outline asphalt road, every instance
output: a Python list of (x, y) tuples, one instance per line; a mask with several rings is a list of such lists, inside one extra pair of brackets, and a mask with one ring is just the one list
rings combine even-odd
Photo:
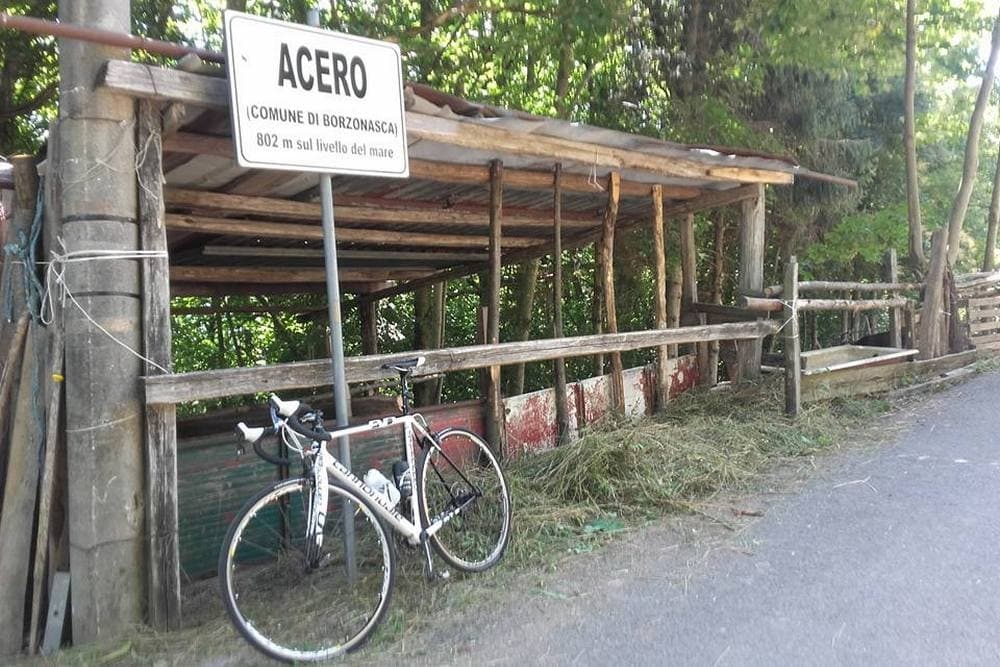
[(906, 422), (899, 435), (878, 446), (854, 447), (825, 458), (805, 482), (760, 501), (763, 515), (717, 537), (684, 535), (702, 530), (697, 524), (650, 527), (540, 583), (538, 594), (522, 593), (471, 622), (447, 629), (436, 649), (423, 649), (418, 659), (429, 664), (684, 665), (801, 665), (1000, 664), (1000, 374), (993, 373), (946, 391), (893, 418)]

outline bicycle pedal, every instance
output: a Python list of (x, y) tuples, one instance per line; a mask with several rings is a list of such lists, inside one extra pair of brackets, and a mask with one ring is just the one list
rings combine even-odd
[(439, 582), (446, 581), (450, 579), (450, 571), (446, 570), (437, 570), (433, 572), (432, 578), (433, 582)]

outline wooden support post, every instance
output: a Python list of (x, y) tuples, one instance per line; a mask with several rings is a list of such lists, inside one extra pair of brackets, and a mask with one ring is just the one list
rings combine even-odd
[[(554, 236), (553, 257), (552, 309), (553, 315), (553, 338), (563, 338), (562, 286), (562, 238), (561, 217), (562, 173), (561, 163), (554, 166), (553, 185), (553, 232)], [(568, 443), (571, 435), (569, 425), (567, 388), (566, 384), (565, 361), (561, 357), (553, 360), (553, 369), (556, 409), (557, 445)]]
[[(4, 357), (4, 363), (0, 373), (0, 405), (7, 406), (12, 405), (11, 397), (16, 395), (22, 365), (24, 357), (24, 348), (29, 319), (28, 314), (23, 314), (14, 323), (11, 339), (11, 344)], [(9, 409), (0, 410), (0, 500), (3, 496), (6, 478), (7, 454), (9, 447), (8, 435), (13, 415), (13, 410)]]
[(798, 292), (798, 268), (796, 256), (791, 256), (785, 268), (783, 298), (785, 303), (783, 312), (785, 320), (783, 329), (785, 364), (785, 410), (788, 415), (795, 416), (800, 412), (801, 400), (801, 348), (797, 308)]
[(920, 328), (918, 340), (919, 350), (918, 359), (924, 360), (941, 356), (943, 348), (941, 333), (941, 319), (944, 300), (944, 277), (947, 255), (947, 230), (942, 229), (934, 232), (932, 236), (930, 267), (927, 275), (924, 301), (921, 309)]
[(909, 301), (903, 311), (904, 322), (903, 331), (903, 346), (909, 349), (914, 349), (918, 347), (918, 333), (916, 323), (916, 305), (913, 301)]
[[(503, 170), (503, 162), (494, 159), (490, 166), (490, 199), (489, 256), (486, 335), (488, 343), (497, 344), (499, 340), (500, 297), (502, 272), (501, 246), (502, 236)], [(489, 371), (486, 430), (487, 440), (499, 455), (506, 455), (506, 450), (504, 439), (504, 418), (500, 384), (500, 366), (490, 366)]]
[[(662, 187), (658, 184), (652, 187), (653, 216), (652, 221), (652, 242), (654, 259), (655, 277), (654, 295), (655, 327), (661, 329), (667, 328), (667, 283), (663, 208)], [(669, 356), (669, 346), (660, 346), (657, 350), (657, 375), (656, 406), (659, 411), (665, 410), (669, 397), (670, 381), (668, 360)]]
[[(712, 286), (710, 298), (711, 304), (722, 305), (722, 293), (724, 272), (725, 244), (725, 219), (721, 210), (714, 221), (714, 229)], [(707, 376), (702, 379), (703, 383), (710, 386), (715, 386), (718, 382), (718, 370), (720, 350), (720, 341), (711, 341), (709, 345), (709, 352)]]
[[(146, 405), (146, 506), (148, 586), (147, 618), (150, 625), (158, 629), (179, 629), (181, 620), (180, 573), (178, 531), (176, 444), (176, 415), (174, 406)], [(138, 172), (139, 183), (138, 192), (141, 247), (143, 251), (162, 253), (160, 257), (146, 259), (142, 264), (143, 312), (143, 336), (146, 361), (145, 374), (150, 377), (171, 369), (172, 361), (169, 278), (163, 192), (162, 155), (162, 121), (159, 107), (148, 101), (140, 101), (138, 110), (139, 144), (143, 150)]]
[[(758, 291), (763, 289), (763, 268), (765, 233), (765, 197), (763, 185), (758, 185), (756, 198), (744, 200), (742, 204), (742, 217), (740, 227), (740, 259), (739, 286), (740, 290), (753, 290)], [(762, 352), (762, 340), (744, 341), (737, 346), (737, 381), (753, 380), (759, 377)]]
[[(902, 346), (902, 333), (901, 329), (902, 321), (902, 309), (898, 308), (893, 308), (889, 310), (889, 328), (890, 346), (898, 348)], [(897, 253), (894, 248), (890, 248), (887, 253), (886, 258), (886, 265), (885, 278), (888, 283), (898, 283), (898, 266)], [(898, 296), (898, 292), (892, 291), (889, 296)]]
[[(601, 241), (601, 260), (604, 306), (608, 333), (613, 334), (618, 332), (615, 296), (614, 261), (614, 243), (615, 227), (618, 211), (620, 187), (620, 174), (613, 170), (609, 176), (608, 199), (603, 221), (603, 233)], [(621, 353), (614, 350), (610, 355), (612, 368), (611, 383), (611, 407), (617, 412), (624, 412), (624, 386)]]
[[(594, 245), (593, 253), (595, 258), (593, 280), (592, 321), (594, 334), (604, 334), (603, 281), (601, 244), (599, 240)], [(598, 353), (593, 356), (593, 376), (598, 377), (604, 375), (605, 359), (604, 353)]]
[(20, 653), (24, 639), (24, 622), (25, 600), (30, 569), (30, 551), (39, 467), (38, 456), (42, 425), (38, 424), (34, 411), (34, 395), (33, 386), (41, 374), (39, 367), (42, 355), (38, 353), (40, 330), (38, 325), (33, 322), (29, 324), (16, 400), (4, 408), (13, 412), (13, 418), (4, 491), (0, 508), (0, 659)]

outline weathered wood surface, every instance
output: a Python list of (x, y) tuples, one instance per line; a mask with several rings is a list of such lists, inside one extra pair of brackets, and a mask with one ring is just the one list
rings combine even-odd
[[(889, 312), (889, 323), (890, 347), (902, 347), (902, 309), (898, 308), (892, 308)], [(890, 248), (886, 255), (885, 278), (889, 284), (894, 284), (898, 283), (898, 263), (896, 249)]]
[(717, 322), (746, 321), (752, 321), (757, 320), (760, 316), (758, 312), (745, 308), (706, 303), (695, 303), (691, 305), (691, 310), (695, 312), (704, 313), (709, 316), (710, 321), (714, 318)]
[[(456, 204), (445, 208), (440, 203), (344, 196), (338, 196), (336, 213), (338, 229), (356, 227), (358, 223), (375, 223), (412, 226), (417, 229), (428, 224), (457, 228), (463, 230), (476, 227), (485, 230), (489, 224), (489, 207), (465, 204)], [(166, 205), (172, 209), (179, 208), (215, 213), (269, 216), (299, 221), (319, 221), (321, 216), (320, 204), (269, 197), (228, 194), (186, 189), (171, 189), (166, 192)], [(550, 229), (551, 217), (545, 210), (516, 208), (504, 211), (504, 225), (509, 228)], [(601, 222), (600, 218), (592, 214), (572, 212), (564, 215), (566, 228), (576, 230), (596, 228)]]
[[(406, 111), (407, 135), (410, 141), (423, 140), (459, 147), (529, 155), (549, 161), (570, 160), (616, 170), (640, 170), (664, 176), (685, 177), (709, 180), (789, 184), (794, 181), (793, 167), (789, 165), (786, 172), (708, 164), (698, 161), (675, 156), (668, 157), (637, 151), (598, 145), (587, 142), (532, 134), (527, 135), (496, 127)], [(98, 76), (97, 86), (137, 97), (227, 110), (230, 106), (226, 80), (148, 65), (113, 60), (107, 62)]]
[(40, 652), (45, 656), (51, 655), (59, 649), (66, 622), (70, 588), (70, 572), (56, 572), (50, 590), (47, 620)]
[[(653, 215), (652, 220), (652, 243), (654, 258), (655, 283), (654, 290), (654, 306), (655, 326), (658, 330), (667, 328), (667, 281), (664, 221), (661, 186), (655, 185), (652, 194)], [(670, 379), (668, 371), (669, 363), (669, 346), (658, 346), (657, 351), (657, 387), (655, 404), (660, 411), (664, 410), (669, 400)]]
[(947, 260), (947, 230), (937, 230), (932, 236), (930, 266), (927, 276), (927, 286), (921, 311), (919, 339), (920, 359), (930, 359), (941, 355), (945, 351), (940, 324), (944, 300), (944, 276)]
[(800, 412), (801, 404), (801, 342), (799, 336), (799, 328), (798, 315), (796, 308), (798, 296), (798, 266), (796, 257), (792, 255), (786, 265), (785, 270), (783, 290), (785, 305), (783, 313), (785, 320), (783, 331), (785, 364), (785, 413), (794, 416)]
[[(182, 266), (174, 265), (169, 268), (169, 280), (175, 283), (242, 283), (265, 284), (320, 283), (325, 281), (326, 269), (319, 267), (299, 267), (295, 266), (277, 267), (217, 266)], [(365, 282), (407, 279), (427, 275), (427, 270), (415, 270), (407, 268), (395, 269), (387, 269), (341, 268), (338, 273), (344, 282)]]
[(16, 400), (4, 408), (13, 411), (14, 416), (11, 433), (4, 493), (0, 510), (0, 657), (13, 656), (21, 651), (24, 639), (25, 603), (30, 566), (30, 555), (39, 466), (39, 449), (42, 425), (38, 424), (33, 411), (33, 385), (39, 356), (36, 351), (40, 336), (39, 326), (32, 322), (28, 329)]
[[(495, 160), (490, 163), (490, 198), (487, 288), (486, 298), (487, 312), (485, 339), (487, 344), (499, 344), (500, 294), (502, 279), (502, 267), (501, 244), (503, 236), (503, 210), (504, 170), (502, 161)], [(487, 376), (487, 393), (486, 440), (495, 447), (498, 454), (505, 455), (503, 410), (500, 381), (500, 365), (490, 365)]]
[[(29, 320), (28, 315), (24, 314), (13, 323), (10, 346), (6, 353), (3, 367), (0, 371), (0, 406), (12, 406), (11, 397), (16, 395), (16, 389), (19, 381), (24, 355), (24, 349)], [(6, 474), (7, 456), (10, 440), (8, 436), (10, 423), (14, 412), (11, 408), (0, 409), (0, 499), (2, 499), (5, 486)]]
[[(553, 234), (554, 240), (553, 253), (552, 306), (553, 338), (563, 338), (563, 285), (562, 226), (561, 209), (563, 176), (561, 163), (554, 166), (552, 183), (553, 191)], [(557, 444), (561, 445), (569, 442), (571, 436), (568, 412), (568, 401), (565, 366), (565, 361), (561, 356), (553, 359), (553, 382), (556, 405)]]
[[(740, 227), (739, 290), (749, 292), (763, 289), (763, 268), (765, 245), (765, 194), (763, 185), (757, 185), (756, 197), (742, 201), (742, 211)], [(762, 349), (762, 341), (756, 340), (737, 346), (737, 359), (735, 379), (738, 382), (759, 378)]]
[(49, 328), (48, 353), (49, 366), (46, 381), (47, 387), (45, 409), (44, 453), (38, 483), (39, 493), (32, 574), (32, 590), (28, 639), (28, 652), (35, 652), (42, 608), (42, 588), (45, 581), (46, 559), (48, 552), (52, 499), (55, 492), (56, 471), (55, 466), (57, 448), (60, 436), (59, 427), (63, 404), (64, 340), (61, 317), (58, 317)]
[[(904, 297), (885, 299), (864, 299), (860, 300), (846, 299), (797, 299), (797, 308), (800, 312), (838, 310), (855, 312), (888, 308), (900, 308), (905, 307), (909, 300)], [(770, 299), (751, 297), (742, 297), (741, 299), (747, 310), (763, 312), (781, 312), (785, 307), (781, 299)]]
[[(603, 221), (603, 233), (600, 246), (600, 259), (602, 278), (604, 309), (607, 326), (607, 333), (613, 334), (618, 332), (614, 271), (614, 249), (615, 229), (618, 213), (620, 175), (615, 171), (609, 174), (608, 199)], [(610, 354), (611, 364), (611, 408), (618, 413), (624, 413), (624, 383), (621, 353), (613, 350)]]
[[(176, 414), (174, 405), (147, 405), (145, 410), (146, 486), (147, 621), (155, 629), (179, 629), (181, 620), (181, 612), (176, 451)], [(159, 107), (145, 101), (139, 104), (139, 144), (147, 146), (137, 173), (139, 180), (139, 215), (141, 248), (146, 251), (167, 252), (167, 245), (161, 150), (162, 126)], [(170, 270), (168, 258), (148, 259), (142, 266), (143, 312), (143, 343), (146, 358), (169, 371), (172, 365), (172, 345), (170, 311)], [(147, 362), (144, 370), (148, 376), (160, 371), (151, 363)]]
[[(322, 227), (318, 224), (312, 225), (278, 222), (268, 222), (231, 218), (222, 218), (181, 214), (166, 214), (166, 225), (168, 229), (200, 233), (259, 238), (271, 238), (299, 240), (323, 240)], [(369, 243), (411, 247), (482, 248), (489, 245), (489, 237), (485, 235), (469, 234), (422, 233), (349, 228), (337, 229), (337, 242)], [(510, 237), (504, 240), (505, 247), (524, 248), (544, 247), (546, 253), (552, 245), (537, 238), (525, 237)]]
[(825, 281), (802, 281), (799, 285), (800, 292), (827, 290), (833, 291), (840, 290), (852, 290), (864, 292), (894, 291), (918, 290), (923, 288), (924, 283), (903, 283), (894, 278), (884, 282), (873, 282), (869, 283), (863, 282)]
[(977, 352), (973, 350), (928, 360), (896, 363), (889, 365), (846, 369), (802, 377), (802, 401), (807, 402), (832, 398), (888, 391), (942, 373), (971, 364), (977, 359)]
[[(773, 333), (779, 325), (769, 321), (750, 322), (584, 336), (417, 351), (401, 354), (387, 354), (346, 358), (345, 370), (349, 382), (360, 382), (391, 379), (396, 378), (395, 372), (380, 369), (385, 363), (415, 356), (424, 356), (426, 361), (419, 371), (421, 375), (466, 370), (526, 362), (548, 361), (560, 357), (590, 356), (599, 351), (625, 351), (674, 344), (681, 344), (715, 340), (745, 340), (756, 339)], [(147, 404), (178, 403), (259, 392), (276, 391), (322, 386), (328, 383), (329, 361), (317, 360), (259, 367), (227, 369), (149, 377), (145, 379)]]

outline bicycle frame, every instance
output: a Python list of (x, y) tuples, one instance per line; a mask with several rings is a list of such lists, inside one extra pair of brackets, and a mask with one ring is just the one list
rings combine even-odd
[[(327, 475), (332, 477), (343, 485), (351, 488), (372, 501), (375, 511), (398, 532), (405, 536), (411, 544), (417, 545), (436, 532), (463, 509), (464, 505), (433, 519), (430, 525), (424, 527), (418, 507), (414, 446), (416, 434), (425, 437), (436, 448), (436, 441), (424, 425), (421, 416), (408, 414), (371, 420), (367, 424), (330, 431), (331, 441), (394, 426), (402, 427), (404, 435), (404, 446), (409, 472), (413, 477), (413, 489), (410, 495), (412, 521), (403, 516), (397, 509), (391, 506), (383, 495), (376, 492), (327, 450), (328, 441), (321, 441), (317, 456), (322, 465), (313, 466), (317, 478), (314, 506), (325, 508)], [(324, 517), (317, 517), (310, 524), (319, 529), (316, 539), (322, 540)], [(288, 429), (297, 439), (302, 437)]]

